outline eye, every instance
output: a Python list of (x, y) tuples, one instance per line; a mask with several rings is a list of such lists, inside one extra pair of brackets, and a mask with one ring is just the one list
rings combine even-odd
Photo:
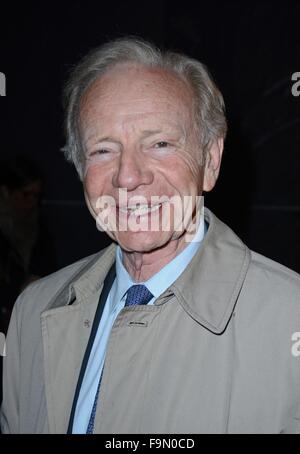
[(95, 153), (98, 154), (105, 154), (109, 153), (109, 150), (105, 149), (98, 149), (100, 150), (96, 150)]
[(164, 141), (161, 141), (155, 144), (155, 148), (164, 148), (169, 146), (169, 143)]
[(105, 149), (98, 149), (100, 150), (96, 150), (90, 153), (90, 157), (94, 156), (101, 155), (109, 153), (109, 150)]

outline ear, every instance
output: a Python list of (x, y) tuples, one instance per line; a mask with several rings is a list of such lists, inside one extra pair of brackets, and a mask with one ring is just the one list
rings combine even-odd
[(215, 185), (219, 174), (221, 163), (222, 156), (224, 145), (224, 141), (223, 137), (218, 139), (214, 140), (207, 151), (206, 158), (204, 173), (203, 190), (207, 192), (211, 191)]

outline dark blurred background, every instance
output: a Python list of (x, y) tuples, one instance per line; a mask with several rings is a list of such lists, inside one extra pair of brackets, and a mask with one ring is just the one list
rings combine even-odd
[(32, 275), (42, 275), (60, 268), (107, 245), (110, 240), (98, 231), (84, 203), (81, 184), (74, 169), (64, 159), (60, 149), (64, 144), (61, 99), (61, 89), (70, 67), (91, 48), (109, 39), (129, 34), (149, 39), (159, 45), (181, 51), (199, 59), (208, 65), (224, 95), (227, 108), (229, 131), (220, 179), (214, 192), (206, 198), (206, 205), (234, 229), (251, 248), (300, 272), (300, 251), (298, 239), (300, 228), (300, 98), (292, 95), (292, 74), (300, 70), (300, 2), (218, 2), (214, 1), (176, 2), (166, 0), (147, 2), (62, 1), (56, 4), (45, 1), (10, 2), (10, 8), (1, 3), (0, 50), (0, 71), (6, 74), (7, 92), (5, 97), (0, 97), (0, 140), (1, 160), (22, 154), (28, 157), (38, 169), (41, 184), (40, 203), (40, 217), (42, 241)]

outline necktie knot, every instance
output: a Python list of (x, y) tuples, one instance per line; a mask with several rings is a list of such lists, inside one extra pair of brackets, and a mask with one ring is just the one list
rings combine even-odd
[(137, 284), (130, 287), (127, 293), (126, 299), (125, 306), (136, 305), (140, 305), (147, 304), (153, 297), (152, 293), (150, 292), (146, 286), (141, 284)]

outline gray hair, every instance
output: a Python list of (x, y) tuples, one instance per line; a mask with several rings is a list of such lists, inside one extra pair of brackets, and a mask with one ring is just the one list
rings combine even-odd
[(111, 41), (89, 52), (72, 71), (69, 79), (64, 88), (64, 101), (66, 114), (65, 121), (65, 129), (67, 141), (63, 149), (66, 159), (74, 163), (81, 179), (83, 178), (84, 158), (79, 132), (79, 122), (80, 104), (84, 94), (94, 81), (102, 76), (109, 70), (121, 63), (132, 63), (147, 67), (157, 67), (172, 72), (186, 82), (193, 91), (195, 98), (195, 118), (200, 134), (200, 144), (204, 154), (209, 145), (218, 138), (225, 138), (227, 129), (223, 96), (214, 82), (205, 65), (194, 59), (178, 53), (167, 51), (162, 51), (144, 40), (129, 37)]

